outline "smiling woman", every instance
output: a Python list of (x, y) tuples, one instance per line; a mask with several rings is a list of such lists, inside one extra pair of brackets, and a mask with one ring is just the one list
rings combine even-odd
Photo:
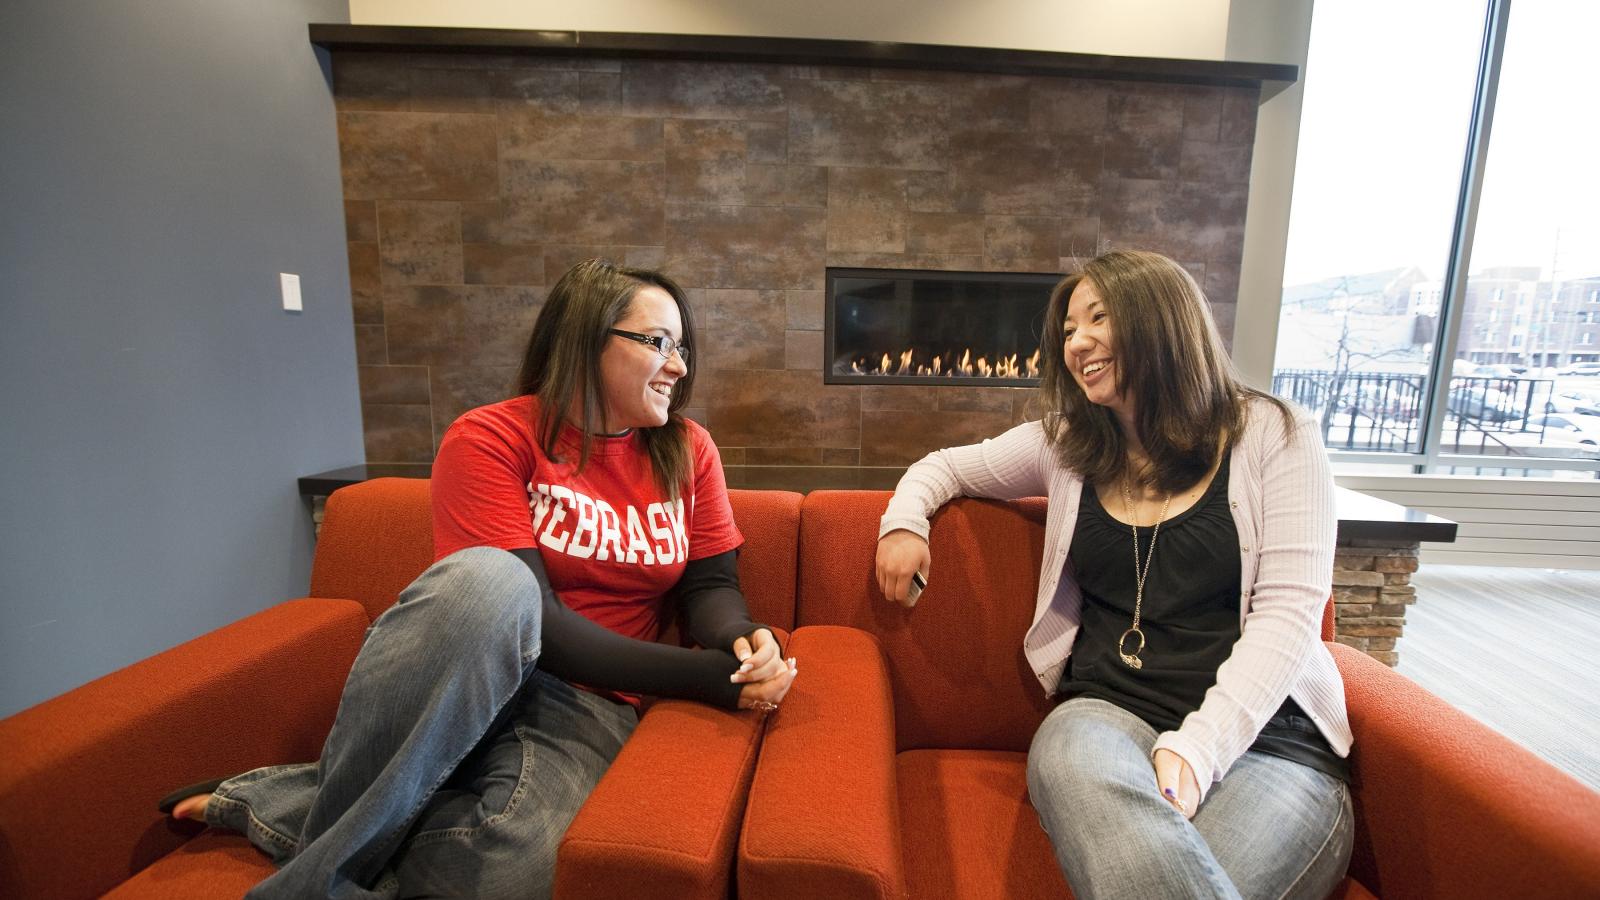
[(1034, 620), (1024, 639), (1024, 654), (1047, 691), (1064, 698), (1035, 734), (1028, 756), (1028, 791), (1074, 893), (1097, 897), (1325, 896), (1345, 870), (1354, 840), (1346, 758), (1352, 740), (1338, 671), (1316, 635), (1330, 591), (1334, 541), (1333, 484), (1315, 420), (1239, 383), (1198, 286), (1178, 264), (1153, 252), (1115, 251), (1095, 258), (1055, 288), (1046, 316), (1040, 392), (1045, 417), (975, 445), (936, 451), (906, 471), (880, 523), (876, 575), (886, 597), (907, 604), (910, 580), (930, 569), (929, 516), (954, 496), (1048, 497), (1045, 553)]
[[(743, 538), (733, 520), (718, 453), (705, 429), (679, 415), (692, 386), (693, 317), (682, 289), (662, 274), (591, 260), (574, 267), (553, 286), (531, 334), (515, 397), (467, 412), (447, 431), (434, 464), (431, 488), (435, 561), (372, 626), (345, 685), (338, 717), (318, 763), (271, 767), (180, 790), (162, 804), (175, 815), (241, 831), (282, 867), (251, 896), (346, 896), (386, 887), (403, 895), (548, 896), (558, 843), (585, 798), (634, 730), (641, 694), (691, 699), (731, 708), (772, 710), (783, 699), (797, 672), (769, 628), (751, 622), (734, 563)], [(657, 643), (672, 606), (700, 650)]]

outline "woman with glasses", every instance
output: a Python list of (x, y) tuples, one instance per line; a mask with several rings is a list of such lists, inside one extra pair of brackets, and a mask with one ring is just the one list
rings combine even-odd
[[(447, 430), (432, 470), (435, 561), (373, 625), (347, 680), (336, 720), (318, 763), (257, 769), (228, 780), (181, 790), (162, 804), (176, 815), (243, 832), (281, 868), (251, 891), (250, 897), (541, 897), (551, 893), (557, 846), (569, 823), (637, 723), (638, 694), (695, 699), (729, 708), (775, 709), (797, 673), (768, 628), (751, 623), (734, 564), (742, 538), (733, 520), (717, 450), (704, 428), (682, 416), (693, 381), (694, 322), (684, 291), (663, 275), (591, 259), (574, 267), (553, 286), (532, 330), (514, 398), (469, 411)], [(672, 607), (680, 615), (699, 650), (655, 643)]]
[(1046, 313), (1040, 394), (1045, 416), (980, 444), (938, 451), (909, 467), (882, 519), (876, 571), (885, 596), (906, 603), (913, 574), (929, 570), (928, 517), (953, 496), (1049, 497), (1035, 617), (1021, 648), (1044, 691), (1065, 699), (1043, 721), (1028, 752), (1028, 792), (1073, 893), (1080, 898), (1325, 898), (1344, 875), (1354, 841), (1346, 756), (1352, 743), (1340, 675), (1318, 632), (1330, 591), (1335, 533), (1332, 480), (1316, 420), (1237, 380), (1197, 283), (1174, 261), (1153, 253), (1116, 251), (1098, 257), (1057, 285)]

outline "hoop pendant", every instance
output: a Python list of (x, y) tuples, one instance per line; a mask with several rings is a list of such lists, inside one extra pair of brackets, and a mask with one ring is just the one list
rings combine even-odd
[[(1145, 637), (1139, 628), (1134, 627), (1124, 631), (1119, 638), (1118, 647), (1119, 655), (1123, 663), (1134, 669), (1142, 669), (1142, 662), (1138, 656), (1145, 647)], [(1127, 651), (1127, 639), (1130, 634), (1137, 637), (1138, 643), (1131, 653)]]

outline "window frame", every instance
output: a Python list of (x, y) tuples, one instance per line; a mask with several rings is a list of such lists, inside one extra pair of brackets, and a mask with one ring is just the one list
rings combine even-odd
[[(1468, 273), (1482, 192), (1512, 0), (1487, 0), (1473, 105), (1445, 275), (1434, 352), (1429, 363), (1425, 403), (1422, 408), (1421, 444), (1417, 452), (1328, 450), (1333, 463), (1411, 465), (1415, 474), (1426, 474), (1444, 467), (1510, 470), (1568, 470), (1600, 472), (1600, 459), (1519, 457), (1511, 458), (1442, 451), (1455, 357), (1463, 330), (1470, 327), (1466, 314)], [(1589, 303), (1600, 302), (1600, 288), (1590, 292)], [(1497, 300), (1503, 288), (1496, 288)]]

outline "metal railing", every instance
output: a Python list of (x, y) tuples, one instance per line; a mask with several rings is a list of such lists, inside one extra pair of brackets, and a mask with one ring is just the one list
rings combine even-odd
[[(1415, 453), (1421, 449), (1422, 406), (1426, 401), (1424, 374), (1291, 369), (1274, 372), (1272, 392), (1312, 411), (1322, 420), (1324, 441), (1330, 450)], [(1554, 381), (1546, 378), (1457, 376), (1451, 377), (1440, 450), (1450, 453), (1553, 458), (1596, 458), (1600, 452), (1544, 425), (1526, 425), (1528, 419), (1553, 410)]]

